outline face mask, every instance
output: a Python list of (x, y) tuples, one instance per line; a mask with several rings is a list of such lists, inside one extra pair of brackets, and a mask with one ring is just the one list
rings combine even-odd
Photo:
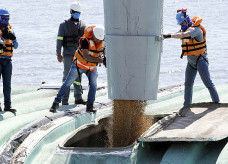
[(75, 20), (78, 19), (79, 19), (80, 15), (80, 13), (73, 13), (72, 16)]
[(186, 31), (188, 27), (187, 25), (182, 25), (181, 28), (182, 31)]
[(7, 27), (9, 24), (9, 18), (1, 20), (0, 21), (0, 27)]
[(189, 26), (190, 28), (193, 24), (193, 23), (189, 17), (187, 17), (187, 19), (185, 21), (187, 25), (182, 25), (181, 28), (182, 31), (186, 31)]

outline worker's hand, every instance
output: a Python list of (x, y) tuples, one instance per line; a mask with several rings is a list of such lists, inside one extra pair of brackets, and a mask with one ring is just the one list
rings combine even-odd
[(60, 62), (61, 63), (63, 59), (62, 55), (61, 54), (57, 54), (57, 58), (58, 62)]
[(161, 36), (165, 39), (171, 38), (171, 34), (164, 34)]
[(9, 39), (15, 41), (16, 39), (16, 38), (15, 34), (11, 31), (10, 31), (8, 27), (5, 28), (1, 31), (3, 32), (2, 37), (5, 39)]
[(104, 56), (104, 52), (100, 52), (97, 54), (101, 57)]
[(102, 58), (98, 58), (97, 61), (97, 63), (103, 63), (103, 59)]
[(103, 63), (106, 68), (106, 57), (103, 58)]
[(5, 49), (6, 47), (5, 43), (0, 39), (0, 49)]

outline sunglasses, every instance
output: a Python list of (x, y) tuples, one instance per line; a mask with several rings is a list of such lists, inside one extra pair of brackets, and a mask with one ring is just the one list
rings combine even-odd
[(4, 17), (6, 18), (2, 18), (2, 21), (6, 21), (9, 20), (9, 17)]
[(78, 13), (80, 14), (81, 13), (73, 10), (71, 10), (71, 14)]

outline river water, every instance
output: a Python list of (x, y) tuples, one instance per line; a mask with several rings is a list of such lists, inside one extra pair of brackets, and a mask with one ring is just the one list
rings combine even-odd
[[(15, 52), (13, 58), (13, 70), (12, 85), (28, 85), (39, 86), (43, 82), (61, 82), (62, 77), (63, 65), (62, 63), (58, 63), (56, 57), (56, 40), (59, 24), (70, 17), (69, 8), (72, 0), (1, 0), (0, 4), (0, 8), (5, 8), (11, 13), (11, 21), (19, 43), (19, 48)], [(204, 18), (202, 25), (206, 28), (207, 32), (208, 58), (209, 57), (211, 77), (216, 86), (217, 85), (228, 84), (227, 71), (228, 73), (228, 49), (227, 44), (228, 37), (227, 22), (228, 18), (227, 14), (228, 0), (164, 0), (164, 8), (163, 29), (164, 33), (173, 32), (178, 31), (180, 27), (176, 25), (176, 10), (183, 7), (188, 9), (189, 16), (200, 16)], [(171, 85), (184, 84), (184, 75), (186, 64), (186, 58), (182, 59), (179, 58), (181, 51), (180, 40), (173, 39), (163, 41), (163, 51), (161, 59), (160, 75), (159, 80), (159, 87), (163, 87)], [(103, 0), (80, 0), (83, 10), (80, 18), (85, 21), (87, 25), (92, 24), (104, 24), (103, 5)], [(106, 81), (106, 71), (103, 66), (98, 68), (99, 74), (98, 82), (105, 83)], [(198, 74), (195, 83), (199, 85), (203, 85)], [(82, 79), (86, 79), (84, 75)]]

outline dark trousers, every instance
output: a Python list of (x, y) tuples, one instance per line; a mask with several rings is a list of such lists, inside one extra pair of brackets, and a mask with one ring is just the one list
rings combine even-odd
[(11, 106), (11, 85), (12, 69), (12, 64), (11, 59), (5, 58), (0, 58), (0, 77), (2, 78), (3, 84), (4, 103), (4, 105), (6, 108), (10, 108)]

